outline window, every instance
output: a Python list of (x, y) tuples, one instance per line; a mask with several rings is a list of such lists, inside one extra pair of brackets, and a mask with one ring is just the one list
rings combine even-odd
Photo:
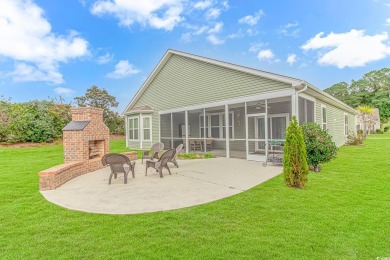
[(325, 130), (327, 129), (327, 110), (326, 106), (321, 106), (322, 116), (322, 129)]
[(139, 130), (139, 118), (137, 117), (132, 117), (128, 119), (128, 130), (129, 140), (138, 140)]
[(346, 114), (344, 114), (344, 135), (347, 136), (349, 131), (348, 120), (348, 115)]
[[(200, 129), (202, 139), (204, 136), (204, 132), (206, 129), (206, 136), (212, 138), (216, 138), (221, 139), (226, 138), (226, 134), (225, 129), (226, 125), (225, 120), (225, 113), (213, 113), (211, 114), (206, 114), (206, 123), (204, 126), (204, 119), (203, 115), (200, 115)], [(233, 118), (234, 120), (233, 112), (229, 112), (229, 138), (233, 139), (234, 130)]]
[(299, 112), (298, 110), (299, 118), (299, 124), (302, 124), (306, 122), (313, 122), (315, 121), (314, 114), (314, 102), (305, 98), (299, 97), (298, 102), (298, 106)]
[(149, 141), (150, 139), (151, 141), (151, 117), (149, 116), (145, 116), (143, 117), (142, 118), (142, 122), (143, 140)]

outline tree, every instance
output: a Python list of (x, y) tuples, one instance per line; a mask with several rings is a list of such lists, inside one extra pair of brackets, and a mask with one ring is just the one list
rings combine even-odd
[(303, 136), (301, 127), (299, 127), (296, 117), (297, 116), (293, 116), (292, 120), (287, 128), (286, 139), (284, 146), (283, 171), (285, 179), (286, 185), (290, 187), (300, 188), (304, 188), (307, 181), (307, 176), (309, 171), (307, 162), (306, 149)]
[(342, 82), (335, 84), (329, 88), (325, 89), (324, 91), (353, 107), (368, 105), (379, 109), (381, 121), (386, 122), (390, 117), (390, 68), (383, 68), (379, 70), (374, 70), (363, 75), (362, 79), (353, 80), (349, 86), (346, 82)]
[(118, 103), (115, 97), (109, 94), (105, 88), (101, 89), (94, 85), (87, 90), (84, 96), (79, 97), (75, 97), (76, 102), (79, 107), (83, 107), (88, 106), (100, 108), (104, 109), (103, 118), (105, 123), (109, 128), (111, 133), (123, 133), (124, 125), (124, 119), (120, 117), (120, 116), (117, 112), (110, 110), (113, 108), (118, 107)]
[(337, 148), (336, 144), (332, 140), (332, 138), (329, 134), (327, 130), (323, 130), (319, 124), (312, 122), (307, 122), (302, 125), (302, 129), (306, 148), (307, 158), (308, 165), (312, 167), (315, 172), (320, 171), (320, 164), (328, 162), (336, 157), (337, 152)]
[(374, 109), (371, 107), (366, 105), (364, 106), (360, 106), (355, 109), (360, 112), (359, 117), (363, 123), (363, 134), (364, 136), (370, 131), (367, 131), (371, 126), (374, 122), (373, 115)]
[(348, 89), (349, 87), (348, 83), (344, 82), (339, 82), (341, 83), (337, 83), (326, 89), (324, 91), (329, 94), (344, 102), (347, 102), (349, 95)]

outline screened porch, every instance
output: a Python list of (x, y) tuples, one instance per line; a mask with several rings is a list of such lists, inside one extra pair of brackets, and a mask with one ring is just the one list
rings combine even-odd
[[(286, 136), (286, 129), (292, 116), (294, 110), (299, 110), (299, 114), (300, 122), (309, 121), (314, 121), (314, 102), (301, 97), (294, 103), (295, 95), (275, 98), (254, 100), (238, 103), (213, 106), (209, 106), (205, 105), (187, 109), (163, 112), (165, 111), (160, 112), (160, 139), (164, 144), (166, 148), (174, 148), (183, 142), (186, 152), (193, 152), (210, 153), (218, 157), (237, 158), (261, 161), (265, 161), (269, 149), (269, 144), (276, 143), (283, 144)], [(294, 109), (295, 103), (297, 103), (296, 109)]]

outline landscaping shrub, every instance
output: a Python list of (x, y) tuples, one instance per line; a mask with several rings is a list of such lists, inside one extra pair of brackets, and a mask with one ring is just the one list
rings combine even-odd
[(301, 127), (299, 127), (297, 120), (294, 115), (287, 129), (286, 140), (284, 146), (283, 171), (286, 185), (290, 187), (303, 188), (307, 181), (308, 167), (306, 155), (306, 149), (302, 131)]
[(383, 134), (384, 132), (384, 131), (380, 129), (376, 129), (376, 134)]
[(0, 128), (0, 141), (8, 143), (25, 142), (49, 142), (62, 137), (62, 128), (71, 120), (70, 111), (70, 105), (59, 104), (52, 100), (46, 100), (40, 101), (37, 100), (23, 103), (12, 103), (9, 101), (0, 101), (0, 119), (1, 123)]
[(389, 126), (385, 126), (387, 127), (384, 127), (384, 132), (388, 132), (390, 127)]
[(209, 153), (203, 153), (205, 154), (197, 153), (181, 153), (176, 156), (180, 159), (204, 159), (215, 158), (215, 156), (213, 154)]
[(331, 134), (329, 135), (328, 131), (321, 128), (319, 124), (312, 122), (307, 122), (302, 125), (302, 129), (305, 143), (306, 147), (307, 157), (307, 162), (316, 172), (321, 171), (319, 167), (321, 163), (325, 163), (335, 158), (337, 153), (337, 148), (336, 144), (332, 140)]
[(356, 135), (353, 132), (348, 134), (346, 144), (349, 145), (359, 145), (363, 144), (363, 139), (364, 141), (363, 135), (362, 133), (358, 131)]

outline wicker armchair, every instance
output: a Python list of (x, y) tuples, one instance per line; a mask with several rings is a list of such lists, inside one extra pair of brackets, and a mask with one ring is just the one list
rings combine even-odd
[(172, 158), (169, 162), (175, 163), (173, 164), (178, 168), (179, 168), (178, 164), (176, 160), (176, 156), (181, 152), (183, 148), (183, 144), (180, 144), (180, 145), (176, 147), (175, 155)]
[[(144, 157), (146, 159), (154, 160), (152, 159), (158, 159), (158, 153), (164, 149), (164, 144), (160, 142), (153, 144), (150, 150), (144, 151), (142, 153), (142, 159), (141, 163), (143, 164)], [(151, 154), (152, 151), (152, 156)]]
[(160, 157), (158, 161), (151, 160), (147, 160), (146, 163), (145, 177), (146, 175), (147, 177), (147, 171), (149, 167), (156, 169), (160, 176), (160, 178), (164, 178), (163, 177), (162, 171), (164, 167), (165, 168), (167, 169), (170, 175), (172, 175), (168, 166), (168, 162), (175, 156), (175, 150), (173, 149), (169, 149)]
[[(135, 175), (135, 162), (131, 162), (129, 158), (124, 155), (120, 154), (109, 153), (109, 154), (104, 155), (101, 160), (103, 165), (104, 166), (109, 165), (111, 169), (111, 173), (109, 179), (109, 184), (111, 184), (112, 177), (113, 175), (116, 179), (118, 173), (124, 173), (124, 183), (127, 184), (127, 177), (129, 172), (131, 171), (134, 179)], [(125, 166), (128, 165), (128, 168)]]

